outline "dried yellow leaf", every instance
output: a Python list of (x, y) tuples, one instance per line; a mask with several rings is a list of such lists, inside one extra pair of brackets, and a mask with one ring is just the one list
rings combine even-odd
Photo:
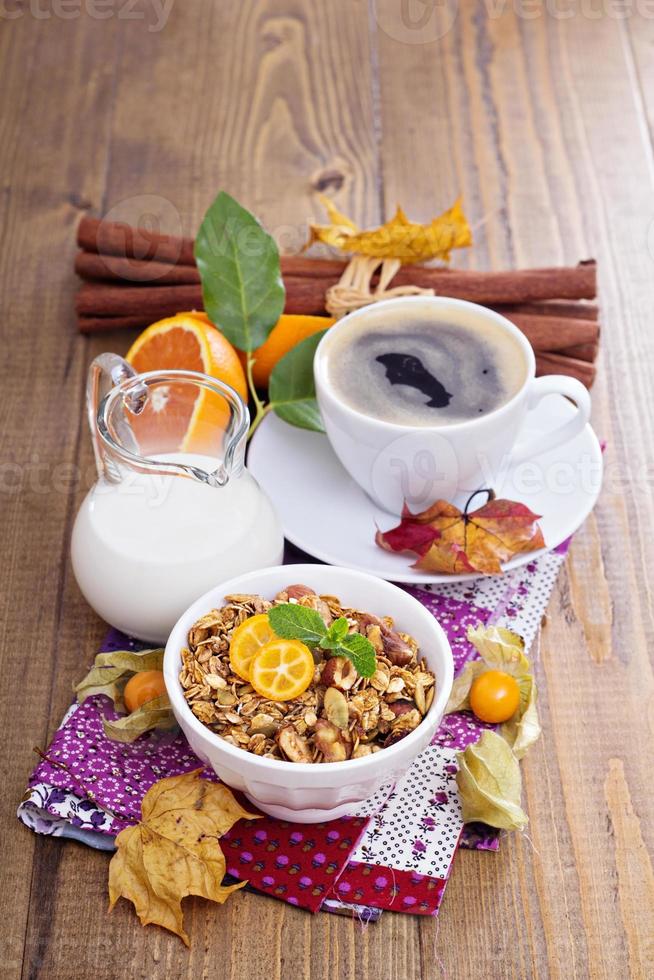
[(478, 742), (470, 745), (456, 757), (459, 768), (456, 778), (464, 822), (481, 822), (500, 829), (524, 829), (528, 822), (528, 818), (520, 806), (521, 794), (521, 777), (519, 763), (506, 741), (493, 731), (485, 731)]
[(444, 714), (449, 714), (455, 712), (470, 710), (470, 704), (469, 695), (472, 684), (476, 677), (488, 669), (482, 660), (467, 662), (460, 674), (455, 677), (453, 683), (451, 693)]
[(321, 195), (321, 200), (327, 211), (330, 225), (310, 225), (310, 244), (319, 241), (342, 251), (382, 259), (396, 259), (405, 264), (425, 262), (434, 259), (449, 261), (451, 250), (472, 245), (472, 233), (462, 208), (460, 199), (449, 209), (426, 225), (410, 221), (399, 205), (394, 218), (375, 229), (361, 231), (349, 218), (338, 211), (331, 201)]
[(500, 733), (510, 746), (517, 759), (522, 759), (533, 743), (540, 737), (541, 731), (536, 704), (537, 692), (535, 682), (531, 676), (526, 675), (517, 679), (520, 689), (520, 706), (515, 716), (501, 726)]
[(227, 787), (200, 778), (201, 769), (187, 774), (163, 779), (152, 786), (143, 799), (141, 823), (122, 831), (116, 839), (117, 851), (110, 863), (109, 876), (110, 909), (121, 896), (133, 903), (142, 925), (157, 924), (178, 935), (188, 947), (190, 940), (183, 926), (182, 897), (196, 895), (222, 904), (234, 890), (242, 888), (246, 881), (228, 887), (221, 885), (227, 866), (218, 840), (240, 819), (257, 819), (259, 815), (244, 811)]
[(524, 653), (524, 639), (512, 631), (502, 627), (494, 626), (485, 627), (481, 625), (475, 628), (470, 627), (467, 632), (467, 638), (473, 645), (489, 668), (501, 670), (518, 678), (530, 672), (530, 664)]
[(147, 731), (156, 730), (170, 730), (177, 725), (167, 694), (161, 696), (148, 701), (131, 713), (114, 720), (106, 718), (102, 719), (104, 733), (106, 737), (114, 741), (130, 744)]

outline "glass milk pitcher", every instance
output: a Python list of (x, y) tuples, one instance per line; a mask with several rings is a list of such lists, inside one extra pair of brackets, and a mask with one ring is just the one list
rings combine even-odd
[(90, 366), (87, 393), (87, 409), (99, 479), (87, 495), (76, 518), (72, 538), (72, 560), (75, 577), (87, 601), (109, 624), (144, 641), (163, 644), (176, 620), (195, 599), (220, 582), (239, 574), (282, 562), (283, 532), (270, 502), (243, 464), (249, 420), (248, 410), (237, 393), (225, 383), (193, 371), (153, 371), (139, 375), (117, 354), (102, 354)]

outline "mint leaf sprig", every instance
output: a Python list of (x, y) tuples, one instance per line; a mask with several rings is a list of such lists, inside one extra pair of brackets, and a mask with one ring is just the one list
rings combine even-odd
[(296, 604), (284, 603), (272, 607), (268, 612), (269, 622), (275, 633), (281, 638), (299, 640), (310, 647), (319, 647), (324, 650), (328, 650), (335, 656), (346, 656), (353, 664), (358, 674), (366, 679), (372, 677), (377, 667), (375, 648), (367, 638), (357, 633), (349, 634), (349, 624), (345, 617), (337, 618), (328, 628), (316, 610)]

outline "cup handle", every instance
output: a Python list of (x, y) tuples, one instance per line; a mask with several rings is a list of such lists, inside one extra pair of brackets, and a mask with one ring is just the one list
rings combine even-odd
[[(539, 439), (536, 451), (539, 455), (555, 448), (577, 436), (589, 421), (591, 412), (591, 399), (587, 388), (577, 379), (561, 375), (551, 375), (533, 379), (528, 397), (528, 411), (532, 411), (545, 396), (554, 393), (561, 394), (572, 400), (576, 407), (575, 414), (560, 426)], [(522, 438), (511, 453), (511, 463), (520, 462), (533, 457), (535, 448), (533, 443)]]

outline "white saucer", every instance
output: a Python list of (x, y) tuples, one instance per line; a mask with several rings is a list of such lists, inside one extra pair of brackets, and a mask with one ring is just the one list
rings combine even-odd
[[(376, 506), (341, 466), (325, 435), (292, 427), (271, 413), (260, 425), (249, 448), (248, 468), (277, 508), (287, 540), (322, 562), (353, 568), (391, 581), (415, 583), (440, 583), (471, 580), (481, 576), (470, 573), (455, 575), (429, 574), (410, 567), (415, 558), (408, 554), (393, 554), (380, 549), (374, 541), (376, 527), (386, 530), (397, 525), (398, 520)], [(537, 455), (539, 436), (560, 425), (575, 409), (561, 394), (545, 397), (528, 417), (527, 437), (534, 442), (534, 455), (528, 461), (507, 466), (494, 487), (497, 496), (520, 501), (542, 517), (540, 523), (549, 551), (559, 546), (584, 522), (598, 498), (602, 477), (602, 452), (596, 436), (589, 425), (574, 439), (547, 454)], [(527, 563), (542, 551), (522, 554), (504, 566), (506, 571)], [(472, 505), (472, 510), (485, 502), (482, 495)]]

